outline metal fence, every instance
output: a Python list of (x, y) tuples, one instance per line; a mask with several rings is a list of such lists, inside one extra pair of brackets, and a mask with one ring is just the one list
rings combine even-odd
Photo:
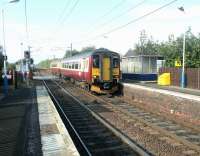
[[(185, 69), (186, 83), (186, 87), (190, 88), (199, 89), (200, 89), (200, 68), (187, 68)], [(160, 68), (159, 70), (159, 74), (165, 73), (167, 73), (165, 72), (170, 73), (171, 77), (170, 76), (171, 80), (171, 85), (178, 86), (180, 86), (181, 79), (181, 75), (182, 69), (180, 68)]]

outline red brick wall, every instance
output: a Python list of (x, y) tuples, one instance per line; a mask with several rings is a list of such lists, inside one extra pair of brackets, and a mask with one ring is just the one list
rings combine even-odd
[(180, 121), (200, 126), (200, 102), (192, 100), (180, 98), (181, 97), (176, 97), (174, 96), (156, 92), (152, 90), (153, 91), (148, 91), (144, 89), (128, 87), (127, 86), (123, 88), (124, 95), (124, 99), (125, 101), (143, 108), (147, 109), (147, 111), (150, 111), (155, 112), (159, 114), (166, 115), (164, 116), (168, 117), (180, 120)]

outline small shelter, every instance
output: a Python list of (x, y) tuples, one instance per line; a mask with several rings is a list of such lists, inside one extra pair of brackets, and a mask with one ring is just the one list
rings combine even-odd
[(158, 70), (162, 65), (163, 59), (165, 59), (161, 56), (157, 55), (144, 55), (138, 54), (134, 51), (130, 50), (122, 57), (121, 64), (122, 76), (124, 79), (128, 78), (126, 79), (132, 78), (130, 79), (145, 80), (153, 80), (157, 79), (157, 74)]
[(158, 55), (139, 55), (134, 51), (128, 51), (122, 58), (122, 66), (121, 66), (123, 74), (124, 73), (130, 73), (147, 74), (153, 74), (157, 73), (158, 69), (162, 64), (159, 63), (163, 61), (163, 57)]

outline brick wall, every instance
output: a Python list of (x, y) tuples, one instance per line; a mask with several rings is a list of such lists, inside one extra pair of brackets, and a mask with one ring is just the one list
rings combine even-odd
[(183, 122), (186, 122), (200, 126), (200, 102), (192, 100), (180, 98), (181, 97), (176, 97), (174, 96), (156, 92), (152, 90), (152, 91), (147, 90), (143, 89), (139, 89), (137, 88), (124, 86), (123, 89), (124, 96), (124, 100), (128, 102), (139, 106), (140, 107), (147, 109), (149, 111), (156, 112), (156, 113), (164, 115), (171, 118), (177, 119)]

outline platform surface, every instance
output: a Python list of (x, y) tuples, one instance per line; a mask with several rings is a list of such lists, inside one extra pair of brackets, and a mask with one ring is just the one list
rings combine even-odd
[(200, 91), (191, 89), (184, 89), (176, 87), (160, 87), (156, 85), (144, 84), (140, 84), (136, 83), (138, 84), (128, 83), (122, 83), (124, 87), (130, 87), (134, 88), (147, 90), (149, 91), (156, 92), (164, 94), (171, 95), (177, 97), (179, 97), (185, 99), (192, 100), (200, 102)]
[(159, 85), (156, 83), (136, 83), (136, 84), (144, 86), (149, 87), (160, 89), (162, 89), (172, 91), (183, 93), (188, 94), (200, 96), (200, 90), (196, 89), (188, 88), (182, 88), (178, 86), (170, 86), (172, 85), (168, 86), (163, 86)]
[[(22, 88), (9, 93), (9, 95), (0, 100), (0, 156), (14, 156), (31, 155), (35, 153), (37, 153), (38, 156), (41, 155), (40, 142), (40, 137), (38, 133), (37, 134), (38, 127), (36, 126), (35, 128), (35, 126), (37, 122), (37, 114), (35, 109), (34, 108), (36, 105), (35, 100), (34, 102), (35, 96), (35, 89), (33, 88)], [(33, 121), (32, 119), (34, 119), (34, 123)]]
[(74, 144), (59, 115), (50, 97), (49, 96), (47, 91), (44, 86), (38, 86), (36, 87), (37, 93), (37, 99), (39, 115), (40, 129), (42, 145), (43, 156), (79, 156), (79, 154)]

